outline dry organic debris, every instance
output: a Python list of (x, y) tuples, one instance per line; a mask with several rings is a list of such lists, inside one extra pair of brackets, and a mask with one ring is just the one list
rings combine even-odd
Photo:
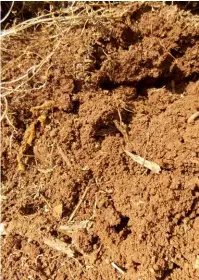
[(134, 154), (126, 150), (124, 150), (127, 155), (136, 162), (141, 165), (142, 165), (148, 169), (149, 169), (153, 172), (159, 174), (161, 170), (161, 169), (159, 165), (151, 161), (149, 161), (142, 157)]
[(197, 255), (194, 265), (195, 270), (196, 269), (199, 269), (199, 255)]
[(33, 112), (39, 110), (48, 110), (53, 108), (55, 104), (55, 101), (53, 100), (46, 100), (42, 105), (36, 106), (31, 108), (30, 111)]
[(17, 155), (18, 166), (17, 169), (19, 171), (25, 171), (25, 166), (23, 162), (22, 163), (22, 159), (24, 155), (29, 146), (32, 146), (33, 141), (35, 137), (35, 128), (37, 123), (40, 122), (42, 124), (43, 124), (46, 118), (46, 115), (42, 114), (37, 120), (32, 122), (28, 128), (26, 130), (24, 135), (23, 140), (20, 147), (19, 152)]
[(199, 119), (199, 111), (196, 112), (189, 117), (187, 122), (189, 123), (187, 124), (193, 124), (198, 117)]
[(83, 220), (78, 223), (66, 225), (61, 225), (58, 227), (58, 231), (64, 233), (71, 234), (77, 231), (82, 229), (86, 229), (89, 230), (92, 226), (93, 222), (89, 220)]
[(70, 222), (71, 222), (75, 216), (75, 215), (83, 201), (87, 193), (90, 188), (90, 186), (87, 186), (85, 189), (83, 194), (77, 205), (74, 210), (70, 216), (69, 220), (67, 221)]
[(126, 127), (121, 123), (120, 123), (116, 120), (114, 120), (114, 123), (116, 127), (124, 137), (126, 143), (130, 142), (129, 141), (128, 134), (126, 130)]
[(66, 254), (69, 258), (73, 258), (74, 256), (74, 252), (70, 247), (69, 245), (62, 241), (56, 238), (44, 238), (44, 243), (53, 249), (61, 252)]
[(125, 271), (123, 270), (117, 265), (113, 262), (112, 261), (111, 265), (122, 274), (124, 275), (125, 273)]
[(54, 168), (49, 168), (45, 169), (37, 168), (38, 171), (44, 174), (50, 173), (53, 172)]
[(60, 146), (57, 147), (59, 153), (64, 161), (70, 169), (71, 166), (71, 163), (67, 156), (67, 154), (66, 156)]
[[(25, 166), (23, 162), (22, 161), (24, 154), (30, 145), (31, 147), (34, 140), (36, 132), (35, 130), (36, 128), (37, 123), (39, 122), (43, 128), (47, 117), (47, 112), (48, 110), (53, 108), (55, 104), (56, 103), (52, 100), (46, 100), (43, 104), (39, 106), (33, 107), (29, 110), (32, 112), (34, 112), (37, 110), (43, 110), (43, 112), (36, 120), (32, 122), (26, 130), (24, 135), (22, 143), (20, 147), (19, 152), (17, 156), (18, 165), (17, 170), (20, 171), (25, 171)], [(46, 173), (51, 172), (49, 169)], [(42, 172), (41, 169), (40, 172)]]
[(2, 236), (6, 235), (6, 232), (4, 223), (0, 223), (0, 236)]
[[(196, 82), (198, 75), (197, 53), (198, 47), (198, 10), (183, 9), (181, 3), (141, 2), (99, 2), (71, 2), (68, 8), (58, 11), (51, 10), (49, 14), (42, 13), (37, 17), (18, 24), (7, 25), (2, 33), (2, 80), (1, 95), (3, 103), (2, 179), (5, 183), (2, 220), (8, 227), (2, 253), (2, 278), (12, 280), (14, 274), (20, 279), (99, 279), (145, 279), (149, 280), (167, 278), (174, 280), (183, 278), (198, 279), (197, 241), (198, 217), (198, 159), (199, 120), (187, 127), (185, 117), (198, 109), (198, 86)], [(150, 169), (158, 173), (160, 168), (144, 158), (163, 164), (165, 170), (159, 175), (144, 172), (145, 163), (150, 162)], [(16, 154), (23, 143), (20, 160), (27, 170), (16, 174)], [(35, 160), (26, 161), (26, 155), (31, 157), (34, 152)], [(121, 152), (121, 145), (133, 157)], [(63, 210), (54, 208), (63, 201)], [(33, 244), (33, 249), (27, 251), (27, 246)], [(44, 236), (48, 237), (45, 245), (42, 241)], [(31, 108), (32, 116), (27, 108)], [(45, 121), (48, 116), (49, 124)]]

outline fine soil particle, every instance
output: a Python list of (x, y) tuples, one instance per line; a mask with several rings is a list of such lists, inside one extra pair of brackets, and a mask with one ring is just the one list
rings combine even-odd
[[(199, 34), (199, 19), (197, 13), (197, 6), (187, 10), (189, 6), (177, 4), (167, 5), (160, 2), (134, 2), (109, 4), (118, 17), (104, 19), (75, 27), (62, 35), (59, 45), (44, 68), (30, 79), (22, 91), (16, 91), (7, 95), (8, 108), (7, 117), (2, 120), (2, 218), (6, 233), (2, 240), (2, 278), (9, 280), (41, 279), (46, 280), (87, 279), (165, 280), (199, 279), (199, 119), (187, 122), (192, 115), (199, 110)], [(2, 49), (3, 82), (13, 80), (22, 75), (43, 57), (52, 50), (52, 30), (44, 29), (45, 25), (31, 30), (27, 30), (22, 40), (20, 36), (12, 36), (7, 43), (7, 50)], [(156, 163), (162, 168), (160, 174), (155, 174), (135, 162), (124, 153), (124, 148), (133, 153)], [(33, 140), (23, 151), (24, 171), (17, 171), (17, 157), (24, 140), (24, 135), (31, 123), (35, 123)], [(62, 252), (48, 246), (43, 242), (47, 238), (55, 238), (67, 244), (74, 253), (74, 257), (70, 258)], [(70, 218), (72, 214), (73, 226), (63, 233), (58, 230), (60, 225), (71, 225)], [(46, 110), (41, 106), (51, 99), (54, 105)], [(36, 120), (44, 113), (45, 121), (41, 123)], [(24, 49), (29, 53), (25, 56), (21, 54)], [(114, 268), (112, 262), (121, 269)]]

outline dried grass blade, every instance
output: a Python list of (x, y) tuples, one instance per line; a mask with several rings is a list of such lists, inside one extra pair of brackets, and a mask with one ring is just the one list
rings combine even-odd
[(160, 166), (157, 164), (153, 162), (147, 160), (126, 150), (124, 150), (127, 155), (132, 159), (139, 164), (144, 166), (145, 167), (149, 169), (153, 172), (158, 174), (161, 170)]

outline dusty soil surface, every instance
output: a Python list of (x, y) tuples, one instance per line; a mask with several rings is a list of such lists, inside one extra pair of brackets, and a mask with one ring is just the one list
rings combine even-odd
[[(89, 279), (173, 280), (199, 279), (199, 119), (188, 122), (189, 117), (199, 110), (199, 31), (198, 9), (189, 10), (186, 5), (165, 5), (161, 2), (139, 3), (106, 4), (118, 17), (100, 17), (100, 6), (94, 6), (94, 10), (99, 12), (99, 20), (89, 20), (78, 26), (74, 26), (61, 36), (59, 40), (53, 33), (56, 23), (47, 29), (44, 24), (4, 39), (2, 50), (3, 84), (5, 92), (2, 99), (3, 113), (7, 101), (8, 108), (2, 122), (2, 220), (6, 233), (2, 238), (2, 278), (8, 280), (40, 279), (44, 280)], [(124, 152), (125, 149), (159, 165), (162, 172), (156, 174), (135, 162)], [(34, 76), (31, 66), (39, 62), (52, 51), (54, 45), (53, 54)], [(62, 243), (61, 252), (49, 244), (49, 240)], [(19, 77), (26, 74), (28, 69), (28, 80), (21, 86), (17, 87), (24, 80), (13, 81)], [(60, 226), (70, 226), (66, 231), (60, 230)]]

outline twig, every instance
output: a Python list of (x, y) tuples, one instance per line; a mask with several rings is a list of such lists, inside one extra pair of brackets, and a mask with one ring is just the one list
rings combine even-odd
[(75, 215), (83, 201), (90, 187), (91, 186), (87, 186), (82, 196), (82, 197), (74, 210), (71, 215), (68, 221), (69, 222), (71, 222), (73, 219)]

